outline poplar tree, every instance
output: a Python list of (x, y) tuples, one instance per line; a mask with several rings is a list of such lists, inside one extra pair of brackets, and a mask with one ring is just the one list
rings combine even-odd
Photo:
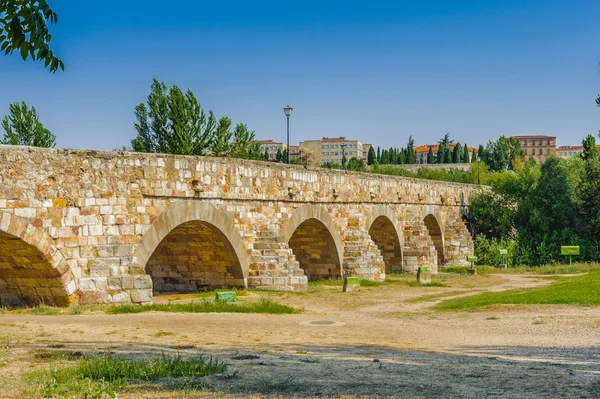
[(9, 114), (3, 117), (1, 124), (5, 131), (4, 138), (0, 140), (0, 144), (13, 145), (19, 145), (39, 147), (55, 147), (56, 136), (43, 126), (39, 119), (39, 115), (34, 107), (29, 108), (25, 102), (20, 103), (14, 102), (9, 105)]

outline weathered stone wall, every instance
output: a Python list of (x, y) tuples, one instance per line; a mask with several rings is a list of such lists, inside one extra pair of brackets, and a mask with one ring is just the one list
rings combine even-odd
[[(49, 300), (61, 304), (74, 301), (87, 302), (151, 302), (153, 281), (155, 290), (193, 290), (215, 285), (264, 287), (280, 289), (305, 289), (308, 277), (307, 272), (319, 252), (308, 244), (305, 253), (312, 253), (313, 258), (297, 257), (289, 243), (298, 227), (311, 218), (320, 221), (329, 237), (327, 256), (339, 262), (342, 276), (355, 275), (365, 279), (383, 280), (391, 255), (390, 239), (368, 232), (378, 217), (389, 220), (394, 229), (386, 228), (386, 234), (396, 232), (401, 247), (402, 269), (412, 271), (422, 264), (438, 268), (438, 250), (443, 251), (443, 264), (465, 264), (466, 255), (472, 253), (472, 242), (461, 218), (476, 188), (466, 185), (251, 161), (202, 157), (0, 146), (0, 233), (0, 298), (1, 302), (18, 301), (25, 296), (31, 301)], [(33, 260), (8, 258), (4, 246), (12, 247), (14, 236), (36, 254), (25, 256)], [(435, 248), (436, 231), (430, 231), (424, 221), (429, 214), (438, 222), (443, 246)], [(209, 225), (213, 235), (211, 240), (198, 238)], [(194, 229), (176, 230), (179, 225), (194, 221)], [(199, 243), (210, 242), (215, 250)], [(177, 261), (166, 260), (173, 255)]]

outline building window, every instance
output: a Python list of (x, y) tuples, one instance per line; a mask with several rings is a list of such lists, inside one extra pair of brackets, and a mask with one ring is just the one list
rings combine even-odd
[(540, 147), (539, 151), (539, 155), (542, 155), (543, 153), (543, 151)]
[(524, 146), (527, 146), (528, 143), (527, 140), (524, 140), (523, 143)]

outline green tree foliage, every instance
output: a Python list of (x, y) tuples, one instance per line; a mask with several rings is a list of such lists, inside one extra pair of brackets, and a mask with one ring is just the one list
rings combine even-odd
[(381, 153), (380, 148), (378, 145), (377, 152), (377, 162), (381, 164)]
[(373, 146), (370, 146), (369, 149), (367, 159), (368, 165), (372, 165), (376, 159), (376, 154)]
[(206, 113), (192, 92), (189, 88), (185, 93), (176, 85), (168, 87), (163, 83), (154, 78), (151, 87), (151, 91), (147, 99), (147, 104), (141, 103), (135, 107), (136, 122), (134, 126), (139, 134), (131, 141), (133, 151), (153, 153), (165, 153), (185, 155), (208, 155), (254, 159), (261, 159), (260, 144), (254, 141), (254, 132), (249, 130), (245, 124), (239, 123), (234, 128), (231, 119), (225, 116), (217, 120), (212, 110)]
[(438, 144), (438, 149), (435, 160), (437, 164), (441, 164), (444, 163), (444, 156), (445, 148), (442, 144)]
[(430, 145), (429, 148), (427, 156), (427, 164), (434, 164), (435, 162), (435, 160), (432, 147)]
[(454, 148), (452, 152), (452, 163), (460, 163), (462, 158), (462, 147), (460, 143), (457, 143)]
[(39, 119), (39, 115), (34, 107), (29, 108), (25, 102), (20, 103), (16, 102), (9, 105), (9, 115), (4, 116), (2, 120), (2, 126), (5, 132), (4, 137), (0, 144), (33, 146), (38, 147), (55, 147), (56, 136), (43, 126)]
[(576, 187), (576, 200), (579, 212), (583, 219), (590, 227), (596, 252), (600, 252), (600, 156), (598, 153), (594, 136), (589, 135), (583, 140), (584, 150), (582, 156), (584, 163), (580, 178)]
[(461, 161), (463, 163), (469, 163), (469, 149), (466, 143), (465, 143), (463, 147), (463, 155)]
[(513, 138), (508, 138), (501, 136), (498, 140), (489, 142), (480, 158), (489, 166), (491, 171), (515, 170), (522, 161), (524, 157), (524, 153), (522, 149), (519, 141)]
[(471, 156), (471, 163), (475, 163), (477, 161), (477, 157), (478, 157), (477, 153), (475, 149), (474, 148)]
[[(518, 171), (505, 171), (486, 174), (486, 182), (492, 186), (491, 190), (481, 192), (473, 198), (469, 216), (473, 232), (483, 238), (477, 240), (490, 240), (496, 242), (506, 240), (517, 243), (512, 261), (520, 264), (537, 265), (561, 260), (560, 245), (578, 245), (582, 248), (583, 260), (597, 260), (597, 246), (594, 250), (594, 234), (590, 233), (591, 223), (584, 213), (589, 207), (581, 207), (584, 202), (594, 200), (598, 193), (599, 185), (589, 188), (588, 197), (581, 197), (582, 181), (587, 180), (581, 166), (555, 157), (550, 157), (541, 166), (533, 162), (527, 162)], [(596, 182), (600, 180), (600, 168)], [(492, 242), (485, 244), (491, 247)]]
[(415, 147), (415, 143), (413, 138), (412, 135), (409, 138), (405, 152), (405, 163), (408, 164), (415, 164), (416, 162), (416, 156), (414, 148)]
[(278, 148), (275, 159), (276, 162), (282, 162), (283, 160), (283, 154), (281, 148)]
[(348, 162), (346, 168), (347, 170), (360, 172), (364, 172), (366, 171), (366, 167), (363, 160), (356, 157), (352, 157)]
[(0, 0), (0, 50), (6, 55), (15, 51), (19, 52), (24, 61), (29, 58), (39, 61), (43, 60), (52, 73), (59, 69), (64, 70), (64, 63), (56, 57), (50, 47), (52, 36), (49, 31), (48, 25), (56, 25), (58, 19), (56, 13), (51, 9), (46, 0)]

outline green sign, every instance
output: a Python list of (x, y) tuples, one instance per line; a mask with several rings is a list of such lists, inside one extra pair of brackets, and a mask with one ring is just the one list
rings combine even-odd
[(236, 292), (234, 291), (224, 291), (220, 292), (216, 292), (216, 295), (215, 300), (218, 302), (236, 302)]
[(467, 256), (467, 261), (470, 262), (477, 262), (478, 258), (475, 256)]
[(500, 255), (507, 255), (508, 253), (507, 249), (500, 249), (499, 252)]
[(359, 281), (358, 277), (345, 277), (344, 280), (344, 284), (347, 285), (359, 285)]
[(561, 246), (561, 255), (573, 256), (580, 255), (580, 247), (578, 246)]

